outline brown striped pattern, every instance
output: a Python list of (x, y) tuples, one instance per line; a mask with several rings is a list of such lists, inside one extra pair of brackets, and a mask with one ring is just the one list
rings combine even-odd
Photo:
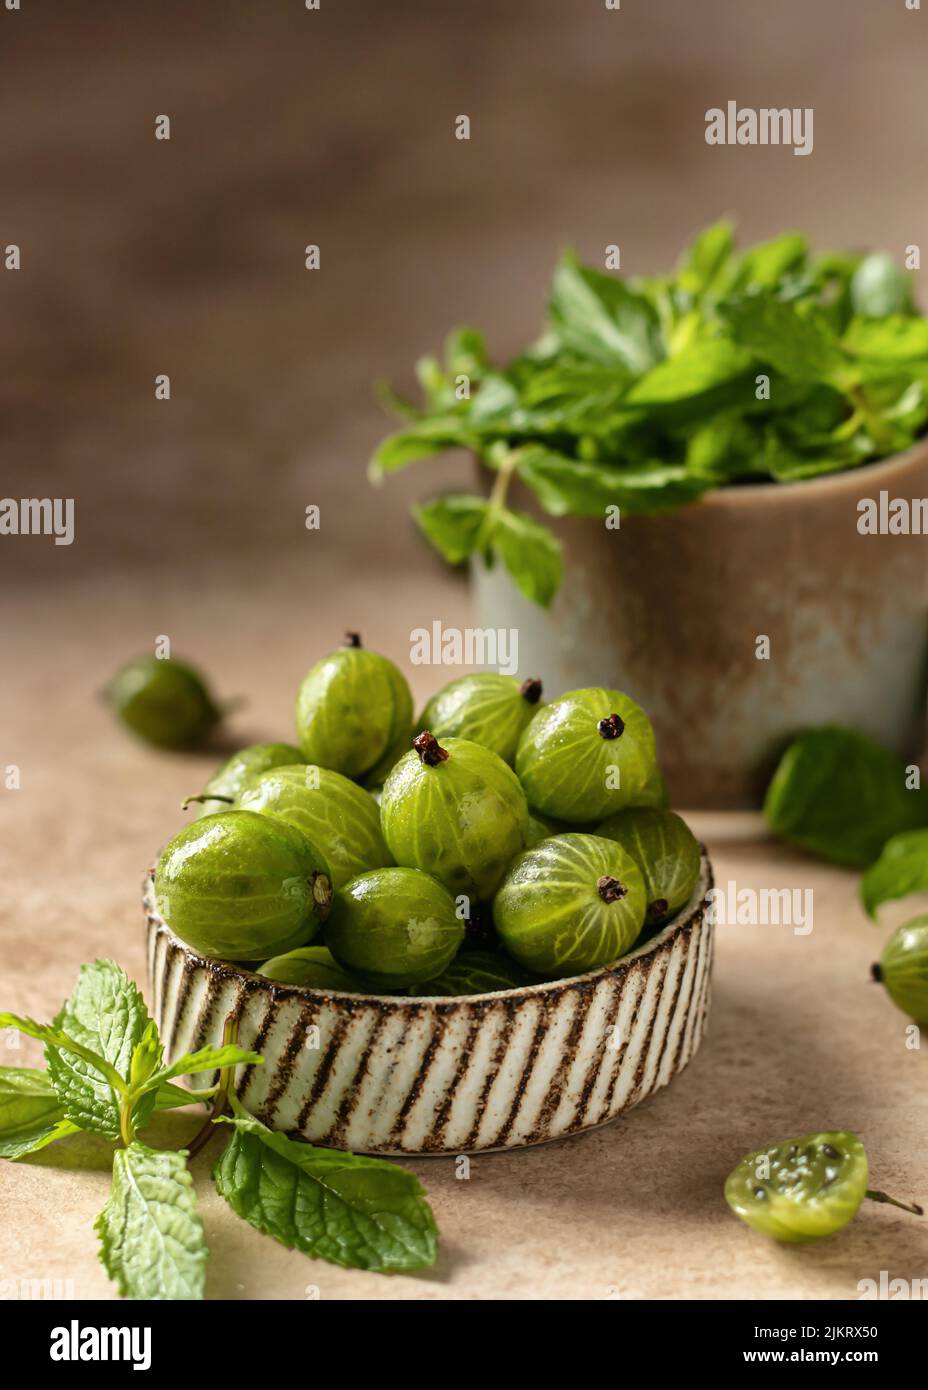
[(701, 880), (690, 904), (653, 941), (615, 965), (569, 980), (502, 993), (448, 1000), (345, 995), (276, 984), (238, 968), (201, 957), (177, 940), (155, 910), (150, 879), (145, 888), (150, 977), (155, 1017), (169, 1058), (221, 1038), (224, 1020), (231, 1014), (239, 1018), (238, 1042), (263, 1054), (265, 1065), (239, 1069), (235, 1088), (245, 1106), (271, 1127), (313, 1142), (362, 1152), (392, 1154), (457, 1153), (534, 1145), (608, 1122), (666, 1085), (689, 1061), (700, 1044), (708, 1010), (713, 941), (704, 898), (712, 882), (709, 861), (704, 855)]

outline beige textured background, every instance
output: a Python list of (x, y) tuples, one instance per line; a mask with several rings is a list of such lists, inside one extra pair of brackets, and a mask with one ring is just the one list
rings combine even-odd
[[(411, 363), (459, 320), (485, 325), (493, 348), (506, 354), (536, 328), (551, 261), (567, 241), (591, 256), (618, 240), (628, 269), (656, 270), (700, 224), (730, 210), (751, 238), (799, 224), (823, 244), (874, 244), (897, 252), (927, 225), (923, 171), (928, 13), (907, 13), (901, 0), (769, 0), (769, 4), (626, 0), (615, 14), (598, 2), (335, 3), (309, 14), (296, 0), (42, 4), (25, 0), (19, 14), (0, 10), (0, 242), (23, 246), (23, 271), (0, 274), (0, 495), (74, 495), (79, 539), (68, 549), (41, 538), (0, 539), (0, 763), (22, 767), (22, 790), (0, 793), (0, 972), (4, 1006), (50, 1017), (84, 959), (111, 954), (142, 980), (140, 874), (216, 758), (158, 756), (116, 730), (94, 696), (113, 668), (163, 634), (213, 674), (220, 693), (250, 698), (228, 731), (233, 742), (290, 735), (293, 691), (304, 670), (350, 626), (403, 663), (412, 626), (467, 623), (468, 594), (415, 539), (405, 503), (457, 474), (460, 463), (404, 476), (376, 495), (363, 482), (363, 463), (384, 425), (369, 388), (378, 375), (409, 385)], [(924, 1055), (905, 1049), (904, 1022), (866, 977), (882, 938), (856, 907), (854, 876), (816, 867), (773, 845), (724, 846), (710, 835), (718, 876), (748, 887), (814, 887), (814, 933), (738, 926), (721, 930), (710, 1035), (694, 1066), (672, 1089), (612, 1128), (539, 1151), (474, 1159), (467, 1183), (442, 1159), (419, 1164), (443, 1232), (442, 1260), (428, 1279), (396, 1279), (343, 1272), (284, 1251), (242, 1226), (202, 1184), (214, 1297), (301, 1298), (316, 1284), (324, 1297), (854, 1297), (858, 1278), (928, 1276), (928, 1229), (900, 1213), (871, 1207), (840, 1240), (794, 1252), (769, 1245), (730, 1219), (719, 1195), (725, 1172), (748, 1147), (810, 1128), (847, 1124), (866, 1138), (877, 1182), (904, 1195), (928, 1197)], [(47, 1157), (0, 1170), (0, 1281), (69, 1279), (78, 1298), (110, 1297), (90, 1232), (108, 1182), (92, 1144), (75, 1173)], [(704, 146), (704, 110), (727, 101), (815, 106), (815, 154)], [(322, 245), (322, 272), (303, 271), (305, 243)], [(153, 400), (157, 372), (172, 374), (171, 404)], [(473, 118), (469, 145), (451, 138), (457, 113)], [(302, 529), (306, 503), (322, 506), (322, 531)], [(157, 113), (172, 115), (171, 143), (152, 138)], [(32, 1061), (28, 1047), (2, 1061)]]

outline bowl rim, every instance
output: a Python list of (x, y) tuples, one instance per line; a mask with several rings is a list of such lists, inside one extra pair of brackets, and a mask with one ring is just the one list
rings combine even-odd
[(243, 966), (203, 955), (176, 935), (158, 911), (154, 896), (154, 870), (150, 868), (143, 882), (143, 904), (148, 932), (153, 928), (183, 952), (189, 965), (204, 969), (215, 978), (236, 980), (250, 993), (270, 992), (275, 999), (293, 997), (311, 1003), (332, 1002), (351, 1011), (374, 1007), (385, 1013), (394, 1009), (418, 1012), (449, 1011), (467, 1005), (490, 1007), (501, 1002), (517, 1003), (532, 998), (556, 998), (572, 990), (590, 991), (603, 979), (625, 976), (640, 959), (671, 949), (678, 937), (691, 934), (697, 923), (705, 921), (709, 893), (714, 886), (714, 873), (706, 847), (701, 844), (699, 877), (689, 900), (659, 931), (640, 946), (614, 961), (579, 975), (472, 995), (384, 995), (321, 989), (275, 981)]

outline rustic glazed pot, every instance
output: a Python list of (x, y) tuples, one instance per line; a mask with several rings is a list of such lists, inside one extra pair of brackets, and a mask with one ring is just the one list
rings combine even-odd
[(610, 1121), (669, 1083), (694, 1055), (703, 1034), (708, 1007), (714, 933), (705, 897), (712, 883), (710, 863), (704, 855), (700, 880), (688, 905), (651, 940), (616, 963), (575, 978), (503, 992), (457, 998), (367, 996), (284, 985), (200, 955), (176, 938), (155, 909), (151, 878), (144, 885), (153, 1012), (170, 1060), (201, 1045), (220, 1042), (226, 1018), (238, 1018), (238, 1043), (262, 1053), (265, 1065), (237, 1069), (234, 1089), (246, 1108), (271, 1127), (325, 1146), (382, 1154), (439, 1154), (516, 1148), (560, 1138)]
[[(860, 535), (858, 502), (863, 499), (928, 497), (928, 442), (881, 463), (794, 484), (760, 484), (719, 489), (672, 514), (622, 518), (620, 530), (611, 530), (589, 518), (544, 518), (564, 544), (565, 581), (549, 613), (524, 600), (500, 565), (486, 571), (481, 561), (473, 568), (478, 626), (519, 629), (519, 674), (543, 676), (546, 697), (581, 686), (608, 685), (625, 691), (641, 703), (656, 728), (659, 755), (673, 804), (693, 809), (748, 808), (759, 804), (780, 752), (798, 730), (834, 722), (861, 730), (912, 761), (921, 744), (928, 668), (928, 596), (925, 535)], [(514, 507), (541, 515), (531, 494), (517, 486), (511, 498)], [(757, 659), (757, 638), (769, 637), (770, 660)]]

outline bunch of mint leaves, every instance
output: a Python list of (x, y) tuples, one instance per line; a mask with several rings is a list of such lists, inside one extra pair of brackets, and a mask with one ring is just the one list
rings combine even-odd
[[(166, 1066), (156, 1026), (137, 988), (114, 961), (100, 960), (81, 968), (77, 986), (50, 1026), (9, 1013), (0, 1013), (0, 1028), (14, 1028), (45, 1043), (46, 1069), (0, 1068), (0, 1157), (16, 1160), (83, 1131), (114, 1145), (111, 1196), (96, 1222), (101, 1261), (122, 1295), (144, 1300), (203, 1299), (208, 1252), (187, 1158), (211, 1137), (229, 1136), (212, 1174), (217, 1190), (241, 1218), (286, 1246), (343, 1266), (382, 1271), (410, 1271), (434, 1264), (438, 1238), (432, 1213), (416, 1176), (388, 1161), (310, 1146), (270, 1130), (243, 1109), (229, 1087), (235, 1066), (261, 1064), (263, 1058), (230, 1042), (201, 1048)], [(138, 1137), (158, 1111), (190, 1105), (194, 1100), (211, 1104), (212, 1112), (188, 1149), (152, 1149)], [(219, 1083), (199, 1090), (178, 1087), (175, 1078), (219, 1071)]]
[(428, 357), (416, 366), (425, 401), (419, 408), (383, 387), (384, 402), (406, 420), (402, 429), (382, 440), (370, 463), (373, 480), (453, 446), (469, 449), (497, 476), (489, 496), (454, 493), (415, 508), (418, 525), (447, 561), (458, 565), (474, 555), (502, 563), (528, 599), (549, 606), (562, 578), (561, 546), (546, 525), (506, 505), (509, 482), (515, 476), (533, 493), (545, 514), (604, 518), (612, 506), (627, 515), (680, 507), (714, 487), (760, 480), (790, 482), (845, 469), (898, 452), (912, 444), (928, 424), (928, 322), (913, 306), (910, 275), (885, 255), (812, 254), (804, 237), (793, 231), (739, 252), (729, 223), (723, 220), (700, 233), (671, 276), (626, 278), (583, 265), (569, 252), (554, 271), (543, 337), (505, 367), (493, 365), (480, 332), (460, 327), (447, 340), (444, 363)]

